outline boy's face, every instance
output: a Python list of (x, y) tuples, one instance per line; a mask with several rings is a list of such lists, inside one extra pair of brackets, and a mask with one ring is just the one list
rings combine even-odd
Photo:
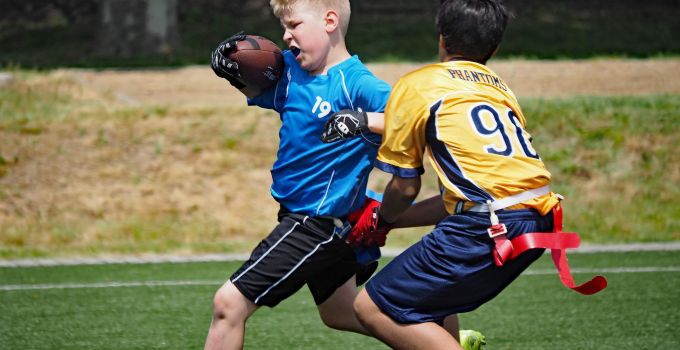
[(312, 73), (320, 73), (324, 68), (325, 62), (331, 47), (328, 29), (324, 11), (318, 10), (303, 1), (294, 5), (291, 10), (282, 16), (281, 21), (284, 31), (283, 39), (290, 49), (292, 53), (296, 55), (296, 59), (302, 68)]

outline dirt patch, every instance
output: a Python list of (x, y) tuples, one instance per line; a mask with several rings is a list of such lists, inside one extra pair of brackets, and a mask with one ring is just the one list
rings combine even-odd
[[(601, 96), (618, 95), (680, 94), (680, 59), (625, 60), (601, 59), (597, 60), (551, 61), (501, 60), (490, 62), (490, 67), (506, 80), (518, 97), (563, 97), (577, 95), (597, 95)], [(130, 105), (211, 105), (227, 103), (245, 103), (243, 96), (228, 85), (225, 81), (214, 76), (209, 67), (196, 66), (178, 69), (146, 70), (107, 70), (103, 71), (69, 70), (64, 72), (70, 74), (85, 87), (101, 93), (109, 94), (120, 102)], [(392, 84), (402, 75), (423, 65), (421, 64), (398, 63), (400, 64), (368, 64), (369, 68), (379, 77)]]

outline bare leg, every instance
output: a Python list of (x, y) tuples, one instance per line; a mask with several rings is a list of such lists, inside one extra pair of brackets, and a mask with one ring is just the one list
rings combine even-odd
[(416, 324), (399, 324), (381, 311), (370, 298), (364, 289), (359, 294), (354, 304), (355, 310), (360, 321), (374, 336), (389, 346), (396, 349), (445, 349), (464, 350), (453, 336), (445, 329), (437, 324), (432, 322)]
[(444, 323), (443, 326), (445, 330), (455, 338), (457, 342), (460, 342), (460, 334), (458, 314), (453, 314), (448, 316), (444, 319)]
[(319, 313), (322, 320), (328, 327), (340, 330), (354, 332), (366, 335), (370, 335), (357, 319), (352, 306), (358, 292), (355, 283), (355, 277), (353, 277), (340, 287), (324, 302), (318, 306)]
[(249, 300), (228, 280), (216, 293), (213, 302), (213, 317), (206, 341), (204, 349), (211, 350), (242, 349), (244, 341), (245, 325), (246, 320), (259, 308)]

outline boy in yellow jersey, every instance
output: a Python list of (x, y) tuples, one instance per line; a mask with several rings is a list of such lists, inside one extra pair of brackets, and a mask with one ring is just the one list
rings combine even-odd
[[(376, 167), (394, 175), (385, 190), (382, 204), (369, 207), (363, 214), (350, 236), (351, 240), (384, 242), (384, 236), (391, 227), (437, 224), (434, 230), (397, 257), (370, 281), (356, 299), (354, 306), (360, 320), (372, 334), (391, 347), (414, 349), (462, 349), (459, 343), (442, 325), (446, 316), (473, 310), (496, 296), (524, 270), (543, 253), (543, 249), (533, 249), (500, 264), (494, 262), (495, 234), (511, 239), (532, 232), (551, 232), (553, 228), (553, 208), (558, 206), (559, 198), (549, 190), (550, 175), (531, 143), (531, 137), (525, 129), (525, 119), (517, 100), (507, 84), (484, 64), (498, 49), (507, 22), (508, 14), (501, 0), (443, 0), (437, 18), (441, 63), (429, 65), (402, 77), (393, 88), (385, 113), (385, 127)], [(429, 159), (442, 185), (442, 195), (410, 206), (420, 190), (424, 153)], [(347, 115), (348, 125), (353, 126), (351, 115)], [(341, 126), (340, 134), (348, 128)]]

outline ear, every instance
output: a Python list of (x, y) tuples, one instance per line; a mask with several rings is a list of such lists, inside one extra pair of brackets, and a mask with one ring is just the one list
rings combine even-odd
[(330, 33), (334, 31), (338, 28), (339, 28), (340, 20), (338, 13), (334, 10), (329, 10), (325, 12), (324, 19), (325, 23), (324, 25), (327, 32)]
[(440, 51), (446, 51), (445, 46), (445, 42), (443, 37), (440, 33), (438, 43), (438, 47)]
[(443, 37), (440, 33), (438, 43), (438, 54), (440, 61), (447, 61), (448, 59), (448, 54), (445, 47), (445, 42)]

